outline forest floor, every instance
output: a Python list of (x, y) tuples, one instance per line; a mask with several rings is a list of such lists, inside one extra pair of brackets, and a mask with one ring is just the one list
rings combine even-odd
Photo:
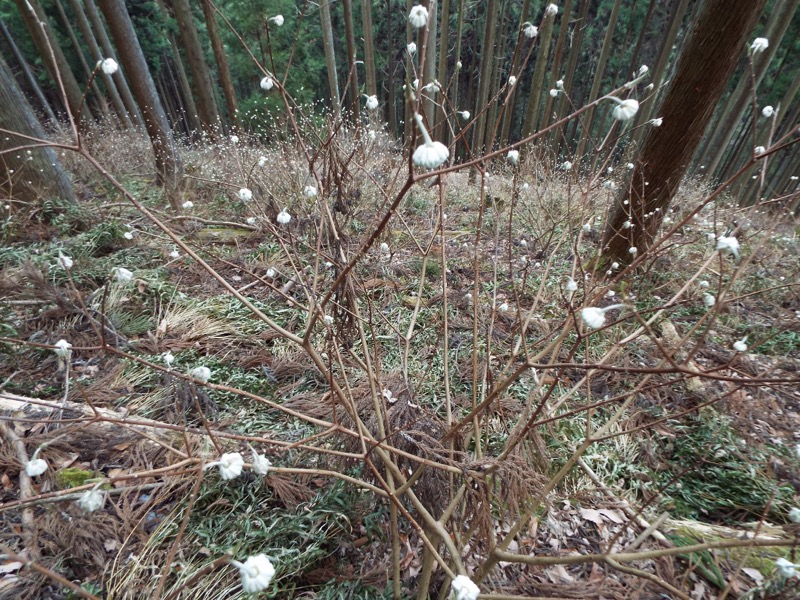
[[(267, 552), (279, 570), (268, 598), (391, 598), (390, 518), (386, 501), (322, 473), (327, 469), (361, 477), (364, 466), (302, 448), (320, 429), (273, 406), (324, 419), (328, 385), (308, 356), (251, 313), (99, 174), (66, 155), (80, 193), (81, 205), (8, 203), (0, 222), (0, 431), (1, 543), (101, 598), (155, 598), (155, 589), (189, 598), (241, 598), (236, 569), (199, 570), (228, 551), (239, 557)], [(609, 416), (604, 410), (570, 410), (631, 391), (646, 375), (634, 368), (655, 366), (674, 336), (690, 335), (683, 360), (718, 377), (674, 379), (658, 374), (637, 392), (613, 436), (593, 445), (513, 542), (518, 553), (567, 557), (626, 549), (658, 548), (759, 535), (784, 536), (793, 529), (786, 514), (800, 503), (800, 228), (789, 216), (738, 208), (725, 197), (708, 206), (641, 270), (609, 283), (575, 269), (594, 255), (612, 193), (601, 187), (584, 190), (572, 174), (547, 172), (526, 163), (516, 177), (506, 163), (496, 167), (482, 212), (478, 187), (460, 173), (444, 179), (445, 236), (436, 235), (439, 191), (425, 180), (412, 188), (391, 223), (354, 272), (359, 303), (371, 315), (367, 335), (386, 387), (400, 386), (404, 361), (414, 383), (414, 400), (434, 424), (444, 420), (442, 380), (448, 374), (456, 418), (468, 413), (476, 380), (473, 347), (479, 341), (478, 365), (491, 385), (527, 319), (526, 341), (532, 348), (558, 334), (571, 307), (598, 296), (607, 306), (623, 296), (643, 315), (661, 306), (691, 282), (660, 323), (658, 333), (623, 346), (613, 362), (633, 371), (600, 371), (584, 388), (572, 389), (584, 374), (574, 369), (544, 371), (517, 379), (486, 419), (485, 453), (501, 448), (535, 385), (553, 385), (552, 420), (539, 428), (540, 460), (524, 465), (531, 486), (540, 485), (565, 464), (591, 424)], [(151, 175), (145, 141), (114, 134), (88, 140), (111, 173), (229, 283), (279, 326), (299, 335), (305, 330), (307, 291), (326, 290), (339, 271), (334, 251), (318, 253), (317, 199), (303, 195), (309, 171), (296, 151), (226, 143), (186, 151), (190, 206), (180, 218), (168, 211)], [(776, 572), (776, 558), (800, 562), (793, 549), (745, 548), (658, 557), (633, 564), (694, 598), (798, 598), (799, 580)], [(650, 579), (591, 561), (537, 566), (501, 563), (481, 585), (492, 597), (675, 598)], [(335, 209), (345, 249), (352, 256), (386, 210), (387, 199), (402, 184), (405, 161), (386, 144), (358, 156), (360, 171), (325, 200)], [(74, 598), (77, 592), (3, 552), (0, 598)], [(247, 458), (252, 444), (276, 466), (266, 478), (247, 472), (230, 482), (180, 466), (190, 455), (212, 460), (222, 451), (240, 451)], [(347, 354), (357, 343), (356, 327), (341, 310), (312, 334), (320, 349)], [(403, 593), (415, 598), (423, 545), (413, 528), (402, 524), (401, 567)], [(596, 335), (575, 357), (590, 363), (639, 325), (631, 318)], [(715, 252), (708, 233), (722, 234), (744, 220), (741, 263)], [(73, 501), (99, 476), (108, 495), (103, 509), (87, 515)], [(701, 183), (688, 183), (674, 203), (668, 218), (676, 222), (706, 196)], [(344, 360), (353, 396), (370, 394), (355, 355)], [(51, 468), (31, 479), (22, 466), (43, 443), (39, 455)], [(181, 377), (202, 364), (211, 370), (211, 389)], [(638, 510), (649, 523), (659, 519), (657, 534), (641, 542)], [(711, 322), (702, 298), (727, 291)], [(462, 557), (468, 570), (478, 568), (484, 547), (474, 547)], [(443, 362), (443, 306), (447, 307), (449, 365)], [(60, 338), (73, 344), (69, 362), (52, 350)], [(570, 301), (562, 284), (574, 275), (580, 289)], [(286, 207), (294, 219), (278, 230), (274, 216)], [(407, 349), (401, 339), (412, 317), (418, 322)], [(236, 197), (245, 182), (255, 195), (249, 204)], [(500, 535), (509, 527), (500, 516), (487, 526)], [(59, 263), (59, 254), (74, 260), (68, 271)], [(449, 285), (445, 304), (441, 285), (443, 270)], [(746, 336), (746, 352), (731, 349)], [(444, 580), (436, 570), (432, 590)], [(117, 277), (122, 266), (133, 278)]]

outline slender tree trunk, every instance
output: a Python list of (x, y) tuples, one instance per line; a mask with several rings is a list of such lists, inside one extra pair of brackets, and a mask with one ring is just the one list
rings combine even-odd
[[(683, 49), (660, 112), (665, 124), (649, 129), (628, 185), (622, 187), (607, 223), (602, 246), (602, 257), (607, 263), (613, 260), (626, 264), (649, 248), (657, 232), (670, 201), (686, 171), (717, 103), (735, 69), (739, 56), (767, 0), (755, 0), (739, 6), (739, 10), (730, 10), (729, 0), (706, 0)], [(625, 229), (627, 220), (634, 226)], [(632, 248), (636, 248), (635, 254), (628, 251)]]
[[(408, 92), (404, 89), (403, 97), (404, 117), (403, 125), (404, 139), (404, 146), (408, 147), (411, 143), (413, 136), (414, 119), (412, 106), (408, 99)], [(414, 65), (415, 57), (411, 56), (408, 52), (404, 52), (406, 69), (404, 78), (406, 87), (413, 85), (414, 73)], [(413, 29), (406, 19), (405, 23), (406, 35), (406, 45), (410, 44), (413, 40), (416, 45), (416, 42)], [(406, 10), (405, 14), (408, 15), (411, 9), (416, 3), (414, 0), (406, 0)], [(421, 49), (417, 48), (418, 54)]]
[(460, 110), (459, 105), (459, 98), (460, 88), (459, 84), (461, 72), (459, 65), (461, 64), (461, 54), (463, 38), (463, 31), (464, 17), (466, 9), (466, 0), (460, 0), (460, 4), (458, 10), (458, 18), (455, 45), (454, 67), (455, 69), (455, 79), (451, 97), (451, 101), (456, 110)]
[(635, 119), (632, 133), (631, 144), (638, 147), (646, 131), (645, 127), (638, 127), (651, 119), (663, 96), (661, 88), (662, 83), (666, 78), (670, 56), (688, 8), (689, 0), (675, 0), (671, 13), (667, 35), (663, 39), (656, 63), (651, 72), (651, 81), (654, 86), (654, 92), (651, 100), (643, 105)]
[[(124, 62), (117, 57), (118, 63), (123, 65), (123, 67), (112, 76), (124, 104), (133, 122), (139, 127), (145, 130), (145, 120), (132, 94), (124, 73)], [(92, 24), (96, 38), (99, 42), (103, 51), (103, 58), (117, 56), (117, 55), (106, 32), (105, 26), (95, 4), (94, 0), (84, 0), (87, 15)]]
[[(631, 55), (631, 60), (628, 67), (628, 71), (624, 76), (629, 77), (636, 72), (640, 65), (640, 60), (639, 56), (645, 40), (650, 35), (649, 28), (656, 6), (660, 0), (649, 0), (648, 7), (637, 38), (637, 42)], [(630, 23), (628, 28), (633, 30), (633, 23)]]
[[(45, 14), (37, 0), (14, 0), (17, 6), (40, 56), (57, 88), (58, 76), (60, 76), (63, 85), (67, 103), (76, 121), (81, 118), (89, 120), (93, 118), (88, 106), (84, 102), (81, 109), (83, 90), (78, 83), (60, 46), (55, 40)], [(34, 13), (30, 12), (32, 7)]]
[(188, 0), (172, 0), (172, 6), (175, 18), (178, 23), (183, 47), (186, 54), (196, 99), (199, 117), (204, 131), (212, 136), (216, 134), (221, 123), (214, 93), (214, 87), (208, 67), (206, 63), (190, 5)]
[(352, 0), (343, 0), (342, 2), (345, 27), (346, 44), (348, 56), (347, 64), (350, 72), (348, 76), (354, 122), (359, 124), (360, 118), (359, 91), (358, 78), (356, 63), (356, 52), (352, 4)]
[[(397, 120), (396, 97), (396, 69), (394, 59), (397, 51), (396, 38), (394, 34), (395, 29), (392, 25), (393, 7), (390, 0), (386, 0), (385, 4), (386, 12), (386, 19), (388, 30), (388, 69), (386, 81), (387, 93), (387, 114), (389, 133), (395, 138), (400, 137)], [(371, 0), (361, 0), (366, 3)], [(403, 49), (403, 56), (405, 52)]]
[(485, 16), (483, 39), (481, 46), (481, 57), (480, 74), (474, 111), (476, 122), (472, 139), (472, 151), (477, 155), (483, 151), (485, 130), (487, 125), (487, 116), (486, 111), (490, 84), (493, 73), (497, 27), (498, 8), (498, 0), (489, 0)]
[[(562, 10), (560, 10), (561, 17), (559, 21), (559, 33), (556, 44), (550, 71), (551, 75), (550, 81), (554, 88), (553, 82), (562, 78), (561, 64), (563, 59), (565, 45), (569, 28), (572, 8), (572, 0), (566, 0)], [(558, 98), (554, 98), (548, 94), (545, 96), (544, 109), (541, 122), (541, 127), (543, 128), (549, 125), (552, 119), (553, 106), (558, 102)], [(545, 145), (539, 145), (544, 149)]]
[[(71, 0), (71, 5), (79, 28), (86, 44), (89, 50), (91, 60), (95, 63), (103, 59), (103, 55), (92, 30), (83, 7), (79, 0)], [(133, 125), (113, 79), (101, 69), (99, 75), (104, 81), (107, 92), (111, 98), (112, 104), (120, 122), (126, 129), (131, 129)]]
[[(528, 21), (530, 5), (530, 0), (524, 0), (520, 14), (519, 25), (516, 32), (516, 45), (512, 62), (510, 73), (520, 79), (522, 79), (521, 74), (518, 75), (519, 69), (526, 54), (530, 43), (535, 43), (535, 40), (529, 40), (524, 34), (522, 30), (522, 24)], [(504, 114), (500, 138), (501, 142), (509, 140), (510, 136), (512, 123), (514, 119), (516, 94), (518, 86), (514, 86), (509, 97), (507, 109)]]
[[(598, 98), (607, 60), (610, 54), (614, 30), (615, 28), (620, 6), (620, 0), (615, 0), (611, 10), (605, 36), (594, 74), (594, 78), (592, 86), (587, 102), (592, 102)], [(582, 119), (583, 126), (580, 139), (576, 153), (576, 160), (579, 164), (582, 161), (587, 142), (590, 140), (594, 126), (595, 107), (591, 107), (584, 115)]]
[[(66, 31), (83, 70), (85, 81), (90, 79), (95, 66), (90, 67), (87, 63), (81, 46), (76, 35), (70, 19), (68, 17), (60, 0), (54, 0), (54, 4), (61, 20), (63, 26)], [(102, 94), (95, 78), (92, 82), (91, 87), (92, 95), (95, 105), (100, 111), (104, 117), (108, 117), (109, 111), (104, 95)]]
[[(186, 70), (181, 56), (179, 47), (173, 35), (170, 31), (167, 35), (172, 50), (170, 76), (174, 78), (176, 72), (178, 77), (176, 89), (180, 89), (180, 94), (173, 99), (174, 110), (183, 116), (183, 120), (186, 124), (189, 139), (195, 139), (203, 132), (203, 127)], [(165, 19), (169, 17), (169, 11), (163, 0), (157, 0), (160, 8)]]
[(712, 153), (712, 160), (708, 163), (706, 172), (707, 176), (714, 178), (718, 175), (716, 171), (726, 153), (730, 141), (742, 117), (752, 102), (753, 85), (757, 88), (766, 73), (769, 63), (776, 52), (782, 38), (792, 21), (792, 17), (800, 4), (800, 0), (787, 0), (782, 3), (776, 3), (767, 25), (766, 37), (769, 41), (769, 48), (753, 57), (753, 66), (755, 73), (755, 82), (753, 82), (747, 73), (743, 75), (729, 101), (722, 116), (717, 122), (716, 129), (710, 139), (714, 140), (709, 147), (709, 153)]
[(212, 4), (211, 0), (202, 0), (202, 4), (209, 38), (217, 65), (220, 80), (224, 95), (230, 124), (235, 129), (238, 125), (238, 103), (233, 84), (229, 66), (217, 23), (215, 10)]
[(555, 15), (550, 15), (546, 12), (539, 31), (539, 48), (537, 53), (533, 78), (528, 103), (528, 108), (523, 125), (522, 137), (526, 137), (532, 134), (537, 128), (540, 106), (543, 101), (544, 90), (543, 86), (549, 57)]
[(5, 23), (0, 18), (0, 31), (5, 39), (16, 61), (19, 65), (22, 71), (28, 86), (36, 97), (42, 109), (50, 122), (54, 123), (58, 120), (49, 103), (43, 93), (27, 62), (19, 49)]
[(100, 6), (119, 50), (119, 60), (123, 65), (130, 81), (131, 88), (144, 116), (147, 129), (154, 151), (158, 184), (163, 185), (173, 210), (180, 211), (183, 173), (183, 163), (176, 143), (136, 34), (123, 0), (100, 0)]
[(341, 115), (341, 109), (334, 44), (330, 6), (330, 0), (321, 0), (320, 5), (320, 14), (323, 46), (325, 57), (331, 104), (335, 116), (338, 120)]
[[(574, 22), (571, 37), (571, 46), (568, 57), (566, 71), (564, 75), (564, 89), (572, 97), (577, 66), (581, 55), (581, 50), (587, 27), (590, 2), (584, 1), (581, 6), (578, 16)], [(572, 142), (572, 135), (566, 137), (565, 133), (572, 125), (568, 124), (554, 129), (550, 134), (548, 147), (552, 148), (556, 158), (562, 153), (572, 155), (575, 148)], [(568, 104), (567, 96), (561, 93), (558, 98), (558, 103), (555, 117), (557, 121), (562, 118), (571, 110)], [(558, 150), (563, 144), (563, 150)], [(577, 127), (577, 122), (573, 125)]]
[(437, 139), (445, 143), (447, 138), (448, 130), (446, 126), (446, 106), (444, 103), (444, 92), (449, 94), (448, 85), (448, 75), (447, 68), (449, 48), (449, 32), (450, 6), (451, 0), (444, 0), (442, 1), (438, 65), (436, 70), (438, 79), (444, 90), (441, 98), (442, 108), (437, 108), (434, 120), (437, 124), (435, 131)]
[(377, 83), (375, 57), (375, 51), (371, 5), (371, 0), (361, 0), (362, 14), (362, 26), (364, 38), (364, 54), (366, 85), (366, 91), (368, 95), (377, 95), (378, 91)]
[[(506, 41), (507, 37), (502, 34), (506, 29), (508, 20), (507, 0), (500, 0), (498, 15), (495, 50), (496, 65), (492, 72), (488, 96), (489, 102), (483, 146), (487, 149), (493, 149), (496, 143), (500, 125), (497, 121), (501, 103), (505, 101), (506, 94), (508, 87), (500, 94), (501, 89), (508, 84), (508, 75), (500, 66), (506, 55)], [(491, 100), (496, 98), (496, 102)]]
[[(4, 174), (0, 179), (0, 191), (3, 197), (38, 204), (43, 198), (55, 195), (73, 204), (78, 203), (69, 179), (52, 148), (32, 148), (29, 154), (22, 152), (6, 152), (7, 150), (31, 143), (31, 142), (7, 132), (1, 132), (0, 139), (0, 163)], [(0, 56), (0, 129), (44, 139), (45, 133), (4, 60)]]
[[(436, 70), (438, 61), (437, 48), (437, 20), (438, 5), (437, 0), (423, 0), (422, 4), (427, 7), (429, 16), (427, 28), (426, 56), (425, 58), (424, 73), (421, 75), (422, 85), (426, 85), (436, 80)], [(436, 101), (441, 99), (442, 91), (432, 91), (426, 94), (427, 97), (423, 104), (424, 112), (431, 128), (435, 126), (437, 113), (436, 108)]]

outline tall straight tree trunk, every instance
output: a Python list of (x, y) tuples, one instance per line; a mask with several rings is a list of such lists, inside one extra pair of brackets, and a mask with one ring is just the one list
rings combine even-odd
[(217, 133), (217, 128), (222, 125), (219, 114), (214, 93), (214, 86), (206, 63), (190, 5), (188, 0), (172, 0), (173, 12), (179, 27), (182, 42), (192, 79), (200, 121), (205, 132), (212, 136)]
[[(388, 24), (388, 46), (389, 46), (386, 84), (387, 92), (387, 116), (389, 132), (392, 137), (396, 138), (400, 137), (397, 120), (396, 97), (396, 70), (394, 60), (397, 46), (395, 42), (395, 28), (391, 26), (393, 13), (393, 7), (390, 0), (386, 0), (385, 4), (386, 12), (386, 21)], [(366, 4), (371, 0), (361, 0)], [(405, 100), (402, 105), (405, 106)]]
[[(572, 0), (566, 0), (562, 10), (560, 10), (561, 16), (559, 28), (559, 33), (556, 44), (551, 69), (551, 82), (561, 79), (561, 65), (563, 58), (565, 45), (569, 28), (572, 8)], [(545, 97), (544, 109), (541, 124), (542, 128), (548, 126), (552, 119), (553, 106), (558, 102), (558, 98), (553, 98), (548, 93)], [(541, 148), (547, 147), (540, 144)]]
[(555, 16), (545, 12), (539, 34), (539, 47), (536, 59), (533, 78), (528, 103), (528, 107), (523, 125), (522, 137), (526, 137), (532, 134), (537, 128), (539, 113), (539, 108), (543, 100), (543, 86), (549, 55)]
[[(620, 0), (615, 0), (610, 13), (609, 20), (605, 36), (594, 75), (593, 84), (587, 102), (592, 102), (598, 98), (607, 60), (610, 55), (613, 35), (619, 11), (620, 4)], [(580, 139), (576, 153), (576, 158), (577, 162), (582, 161), (586, 146), (591, 137), (594, 124), (595, 107), (591, 107), (584, 115), (582, 120), (583, 124)]]
[(235, 129), (238, 125), (238, 104), (224, 47), (219, 33), (219, 29), (214, 8), (211, 0), (202, 0), (202, 4), (209, 38), (214, 53), (220, 80), (224, 95), (230, 124)]
[(485, 130), (487, 125), (487, 104), (491, 81), (493, 73), (495, 50), (495, 42), (497, 30), (498, 0), (489, 0), (485, 16), (484, 32), (481, 47), (481, 56), (480, 73), (476, 100), (474, 110), (476, 121), (472, 139), (472, 150), (477, 156), (483, 151)]
[(28, 86), (36, 97), (39, 103), (41, 108), (51, 123), (55, 123), (57, 120), (56, 116), (44, 95), (39, 84), (13, 38), (2, 19), (0, 19), (0, 30), (10, 49), (24, 76)]
[[(118, 60), (119, 64), (123, 65), (122, 69), (113, 75), (113, 79), (116, 85), (123, 102), (131, 118), (137, 126), (146, 129), (144, 117), (131, 92), (126, 78), (124, 74), (124, 61)], [(98, 11), (94, 0), (84, 0), (87, 15), (92, 24), (96, 38), (99, 42), (103, 51), (104, 57), (116, 57), (116, 53), (106, 32), (106, 28)]]
[[(461, 55), (463, 36), (463, 31), (464, 17), (466, 9), (466, 0), (460, 0), (458, 11), (458, 18), (456, 32), (454, 64), (454, 83), (450, 96), (452, 105), (456, 111), (461, 110), (459, 105), (460, 99), (460, 82), (462, 69), (461, 68)], [(460, 117), (456, 116), (456, 126), (455, 133), (462, 129), (458, 126)], [(441, 140), (445, 143), (445, 137)], [(469, 106), (468, 102), (465, 106)]]
[(325, 58), (331, 104), (334, 114), (337, 119), (341, 117), (341, 109), (334, 44), (330, 6), (330, 0), (321, 0), (320, 5), (320, 14), (323, 46)]
[[(602, 247), (602, 256), (605, 262), (617, 261), (626, 264), (649, 248), (657, 232), (670, 201), (686, 171), (693, 155), (713, 114), (714, 109), (736, 66), (741, 52), (767, 0), (756, 0), (740, 5), (738, 10), (731, 10), (729, 0), (706, 0), (683, 49), (660, 111), (665, 124), (649, 129), (628, 185), (622, 187), (606, 225)], [(625, 229), (625, 222), (630, 221), (634, 226)], [(632, 248), (636, 248), (635, 254), (628, 251)]]
[[(568, 57), (566, 71), (564, 75), (564, 88), (568, 94), (572, 95), (577, 68), (585, 33), (588, 27), (588, 12), (591, 2), (583, 1), (578, 16), (574, 23), (571, 38), (571, 46)], [(574, 150), (574, 145), (571, 138), (565, 135), (569, 124), (565, 124), (552, 130), (547, 147), (552, 148), (555, 156), (568, 153), (571, 157)], [(560, 94), (558, 98), (558, 104), (555, 110), (555, 120), (561, 120), (570, 110), (566, 94)], [(563, 150), (559, 150), (563, 143)]]
[[(631, 74), (636, 72), (640, 65), (640, 53), (646, 39), (650, 33), (648, 30), (656, 7), (660, 0), (650, 0), (648, 4), (647, 10), (637, 37), (637, 42), (631, 55), (631, 60), (628, 67), (628, 71), (625, 76), (630, 77)], [(633, 28), (634, 24), (630, 23), (629, 28)]]
[(651, 71), (651, 80), (655, 91), (652, 99), (641, 107), (640, 112), (636, 116), (632, 133), (631, 143), (638, 147), (647, 129), (639, 126), (651, 119), (663, 96), (661, 92), (661, 84), (665, 80), (670, 56), (688, 8), (689, 0), (675, 0), (671, 13), (668, 31), (662, 42), (655, 66)]
[[(68, 17), (60, 0), (55, 0), (54, 4), (61, 20), (63, 26), (66, 31), (83, 70), (85, 81), (89, 80), (94, 69), (94, 65), (90, 68), (86, 60), (81, 46), (76, 35), (71, 21)], [(92, 81), (91, 88), (95, 104), (105, 118), (109, 115), (109, 110), (104, 96), (101, 92), (96, 78)]]
[[(422, 85), (426, 85), (436, 80), (436, 70), (438, 61), (437, 48), (437, 19), (438, 5), (437, 0), (423, 0), (422, 4), (428, 9), (429, 18), (428, 19), (427, 32), (426, 53), (424, 71), (421, 75)], [(428, 93), (423, 105), (425, 114), (431, 128), (433, 128), (436, 122), (436, 99), (441, 100), (442, 92), (434, 90)]]
[(181, 207), (181, 194), (183, 174), (183, 163), (176, 143), (133, 26), (123, 0), (100, 0), (100, 6), (119, 51), (119, 59), (125, 69), (131, 88), (144, 116), (148, 134), (154, 151), (158, 184), (164, 186), (166, 194), (173, 209), (179, 211)]
[(82, 118), (92, 120), (92, 115), (86, 103), (82, 104), (83, 91), (70, 67), (62, 49), (55, 39), (46, 16), (37, 0), (14, 0), (34, 43), (57, 89), (58, 76), (60, 76), (70, 110), (76, 120)]
[[(182, 113), (183, 119), (186, 123), (189, 139), (196, 139), (202, 132), (203, 128), (187, 73), (180, 52), (179, 47), (172, 33), (168, 31), (167, 35), (172, 52), (171, 60), (178, 78), (178, 87), (180, 94), (175, 99), (173, 110), (177, 113)], [(169, 15), (169, 11), (163, 0), (157, 0), (165, 20)], [(170, 68), (170, 76), (174, 77), (174, 73)]]
[(354, 122), (359, 123), (360, 118), (359, 91), (358, 78), (356, 64), (356, 58), (355, 39), (353, 19), (352, 0), (343, 0), (342, 2), (345, 27), (346, 44), (348, 56), (347, 64), (350, 71), (348, 75), (350, 83), (349, 85), (350, 91)]
[[(521, 74), (517, 75), (523, 60), (528, 51), (529, 44), (536, 42), (527, 38), (522, 31), (522, 27), (523, 23), (527, 22), (530, 8), (530, 0), (524, 0), (520, 14), (519, 25), (516, 32), (516, 45), (510, 73), (521, 80)], [(515, 97), (518, 86), (514, 86), (509, 97), (509, 104), (504, 114), (500, 138), (501, 142), (509, 140), (514, 115)]]
[(364, 40), (364, 54), (366, 85), (366, 91), (368, 95), (377, 95), (378, 92), (375, 59), (375, 51), (372, 14), (371, 9), (372, 0), (361, 0), (362, 14), (362, 25)]
[[(79, 28), (86, 44), (89, 50), (91, 60), (96, 63), (104, 58), (90, 25), (83, 7), (79, 0), (70, 0), (73, 11)], [(133, 125), (131, 118), (128, 113), (111, 75), (107, 74), (101, 69), (99, 75), (104, 81), (107, 92), (111, 99), (116, 114), (121, 124), (127, 129), (131, 129)]]
[[(409, 146), (413, 137), (414, 122), (412, 105), (408, 98), (409, 96), (406, 89), (404, 89), (403, 97), (404, 115), (403, 127), (404, 135), (404, 146)], [(404, 52), (406, 69), (405, 72), (405, 85), (409, 87), (413, 85), (414, 74), (414, 58), (408, 52)], [(413, 29), (406, 19), (405, 23), (406, 35), (406, 45), (410, 44), (412, 41), (416, 42)], [(415, 0), (406, 0), (406, 15), (408, 15), (412, 7), (416, 4)], [(421, 49), (417, 48), (418, 54)]]
[[(442, 0), (442, 5), (440, 22), (441, 24), (439, 29), (440, 33), (438, 64), (436, 70), (436, 76), (440, 82), (444, 90), (449, 94), (448, 85), (448, 75), (447, 68), (449, 48), (449, 32), (450, 6), (451, 0)], [(436, 131), (436, 139), (445, 141), (448, 132), (445, 121), (447, 108), (444, 102), (444, 97), (442, 94), (441, 100), (442, 106), (437, 108), (434, 120), (437, 124)]]
[[(497, 121), (501, 103), (505, 101), (506, 94), (509, 90), (510, 85), (500, 94), (501, 89), (508, 84), (508, 75), (500, 68), (493, 68), (488, 96), (489, 100), (483, 146), (488, 149), (492, 149), (497, 141), (497, 135), (501, 126)], [(497, 29), (495, 51), (496, 58), (502, 60), (506, 55), (506, 44), (507, 36), (502, 35), (508, 21), (507, 0), (501, 0), (498, 9), (499, 21), (496, 25)], [(490, 101), (496, 97), (497, 101)]]
[[(52, 148), (40, 147), (30, 149), (30, 154), (19, 152), (8, 152), (2, 155), (3, 165), (6, 171), (4, 176), (0, 178), (0, 192), (4, 197), (37, 204), (43, 199), (55, 195), (73, 204), (78, 203), (69, 179)], [(4, 60), (0, 57), (0, 129), (44, 139), (46, 134)], [(0, 135), (0, 153), (32, 142), (3, 131)]]
[(755, 82), (745, 73), (730, 98), (724, 112), (718, 121), (708, 151), (712, 158), (707, 167), (706, 174), (710, 177), (715, 177), (717, 169), (724, 157), (731, 139), (746, 110), (751, 106), (752, 101), (753, 85), (757, 88), (766, 73), (769, 63), (776, 52), (782, 38), (792, 21), (792, 17), (800, 4), (800, 0), (787, 0), (781, 3), (776, 3), (767, 25), (765, 37), (769, 40), (769, 48), (753, 57), (753, 66), (755, 73)]

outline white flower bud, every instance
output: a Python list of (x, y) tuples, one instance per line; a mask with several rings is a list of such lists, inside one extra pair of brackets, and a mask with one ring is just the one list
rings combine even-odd
[(257, 593), (268, 588), (275, 574), (275, 569), (267, 555), (261, 554), (249, 557), (243, 564), (233, 560), (230, 561), (239, 569), (242, 584), (242, 588), (245, 593)]
[(132, 281), (133, 277), (133, 273), (129, 270), (123, 267), (115, 267), (112, 271), (112, 273), (118, 283), (126, 283)]
[(637, 100), (633, 99), (619, 100), (612, 97), (612, 100), (617, 101), (617, 106), (614, 107), (612, 114), (615, 119), (624, 121), (630, 119), (638, 112), (639, 104)]
[(105, 501), (105, 492), (95, 488), (86, 491), (81, 495), (77, 501), (78, 506), (86, 513), (91, 513), (101, 509)]
[[(224, 480), (230, 480), (239, 476), (243, 470), (244, 462), (242, 455), (236, 451), (232, 453), (226, 453), (222, 455), (215, 465), (219, 467), (220, 477)], [(209, 467), (215, 463), (209, 463)]]
[(48, 463), (43, 459), (38, 458), (34, 458), (27, 462), (25, 466), (25, 470), (26, 474), (30, 477), (35, 477), (40, 475), (46, 472), (48, 468)]
[(458, 575), (452, 580), (451, 585), (452, 590), (455, 600), (476, 600), (480, 594), (480, 589), (470, 578), (464, 575)]
[(247, 188), (241, 188), (238, 193), (238, 198), (244, 202), (248, 202), (252, 200), (253, 194), (251, 190)]
[(200, 366), (193, 369), (191, 373), (191, 377), (196, 380), (202, 383), (207, 383), (210, 379), (212, 375), (211, 371), (208, 367)]
[(716, 250), (722, 253), (728, 253), (732, 255), (737, 259), (739, 258), (739, 252), (740, 246), (736, 237), (732, 236), (721, 236), (717, 239)]
[(291, 220), (292, 216), (288, 213), (285, 207), (277, 216), (276, 220), (279, 224), (284, 225), (288, 224)]
[(101, 61), (100, 65), (103, 72), (108, 75), (112, 75), (118, 71), (118, 63), (112, 58), (107, 58)]
[(252, 451), (251, 469), (256, 473), (263, 476), (267, 475), (271, 466), (271, 462), (263, 455), (259, 455), (254, 449)]
[(63, 254), (60, 250), (58, 259), (59, 263), (63, 268), (68, 270), (71, 269), (74, 263), (72, 258)]
[(55, 343), (56, 349), (53, 351), (61, 358), (68, 358), (71, 353), (72, 344), (64, 339), (61, 339)]
[(419, 5), (415, 5), (411, 10), (408, 19), (409, 22), (413, 27), (418, 29), (426, 26), (428, 21), (428, 12), (426, 8)]
[(753, 54), (759, 53), (767, 49), (769, 45), (769, 42), (767, 38), (759, 37), (754, 40), (751, 46), (751, 50)]

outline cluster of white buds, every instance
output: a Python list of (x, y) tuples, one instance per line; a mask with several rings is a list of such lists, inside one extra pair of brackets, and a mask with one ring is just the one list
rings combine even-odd
[(101, 68), (104, 73), (108, 75), (111, 75), (117, 72), (119, 67), (117, 62), (112, 58), (107, 58), (98, 62), (97, 65)]
[(525, 22), (522, 26), (523, 33), (527, 38), (532, 39), (538, 35), (538, 28), (529, 22)]
[(377, 96), (373, 95), (365, 95), (366, 99), (366, 108), (369, 110), (374, 110), (378, 108), (379, 104)]
[(239, 562), (231, 559), (230, 562), (239, 569), (242, 584), (242, 588), (245, 593), (257, 593), (266, 589), (270, 584), (274, 576), (276, 571), (269, 558), (263, 554), (248, 557), (244, 563)]
[(593, 329), (597, 329), (601, 328), (605, 325), (606, 321), (605, 313), (612, 310), (626, 306), (623, 304), (616, 304), (604, 308), (590, 307), (583, 308), (580, 313), (581, 318), (587, 326)]
[(290, 222), (292, 218), (290, 214), (288, 213), (285, 207), (281, 212), (279, 212), (276, 218), (277, 222), (281, 225), (286, 225)]
[(411, 26), (417, 29), (425, 27), (428, 22), (428, 11), (424, 6), (416, 5), (411, 9), (408, 20)]

